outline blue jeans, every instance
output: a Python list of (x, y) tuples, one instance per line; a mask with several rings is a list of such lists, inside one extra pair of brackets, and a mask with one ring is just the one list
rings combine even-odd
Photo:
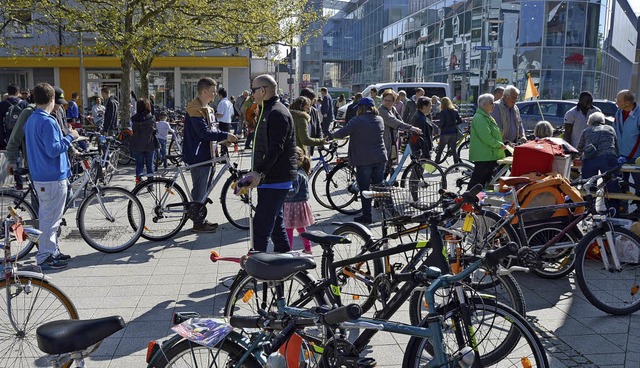
[[(588, 158), (583, 159), (582, 174), (583, 179), (588, 179), (598, 174), (598, 172), (604, 173), (605, 172), (612, 169), (618, 165), (617, 156), (610, 153), (609, 155), (605, 155)], [(607, 184), (607, 191), (614, 193), (619, 193), (620, 191), (619, 183), (616, 181), (612, 181)], [(620, 206), (620, 200), (605, 199), (606, 208), (614, 207), (617, 211)], [(639, 175), (634, 173), (634, 182), (637, 182), (636, 175)], [(628, 173), (622, 173), (627, 175), (627, 181), (628, 179)]]
[(136, 177), (141, 177), (146, 164), (147, 175), (153, 175), (154, 171), (153, 163), (154, 157), (154, 151), (143, 152), (135, 151), (132, 154), (135, 161)]
[[(360, 191), (369, 190), (371, 184), (377, 184), (382, 183), (384, 176), (385, 161), (377, 164), (356, 166), (356, 178), (358, 185)], [(371, 206), (372, 199), (365, 198), (361, 195), (363, 215), (364, 219), (372, 219)]]
[(269, 238), (271, 238), (274, 244), (274, 252), (281, 253), (289, 252), (290, 247), (283, 220), (283, 206), (289, 190), (285, 189), (280, 189), (258, 188), (258, 200), (253, 219), (253, 249), (257, 251), (266, 252)]
[(159, 154), (159, 158), (165, 168), (167, 167), (167, 154), (166, 149), (167, 143), (167, 139), (164, 139), (158, 138), (159, 144), (160, 146), (158, 150)]

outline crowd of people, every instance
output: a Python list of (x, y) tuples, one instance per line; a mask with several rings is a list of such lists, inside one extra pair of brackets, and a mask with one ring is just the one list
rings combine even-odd
[[(309, 182), (310, 158), (315, 148), (337, 138), (350, 137), (348, 152), (349, 161), (356, 171), (356, 179), (361, 192), (382, 181), (398, 158), (398, 132), (408, 132), (412, 150), (420, 157), (431, 158), (435, 133), (439, 134), (439, 143), (435, 150), (436, 160), (440, 161), (443, 153), (461, 163), (456, 147), (463, 121), (456, 107), (448, 97), (428, 96), (418, 87), (412, 97), (404, 91), (385, 90), (380, 97), (376, 88), (372, 88), (369, 97), (357, 92), (346, 112), (344, 125), (332, 131), (337, 109), (348, 101), (343, 94), (334, 103), (326, 88), (320, 88), (320, 96), (306, 87), (291, 103), (278, 93), (278, 85), (272, 76), (264, 74), (254, 78), (250, 89), (235, 98), (209, 77), (198, 80), (196, 97), (187, 105), (183, 141), (183, 161), (191, 166), (192, 196), (198, 202), (205, 194), (212, 165), (202, 164), (218, 154), (213, 143), (220, 142), (237, 143), (239, 138), (246, 138), (245, 149), (253, 149), (251, 171), (242, 180), (258, 193), (253, 225), (253, 249), (265, 252), (270, 239), (276, 253), (292, 250), (294, 228), (299, 234), (314, 222), (309, 200)], [(26, 163), (38, 192), (40, 225), (43, 235), (37, 257), (38, 264), (46, 268), (65, 267), (70, 257), (60, 252), (55, 235), (62, 216), (70, 173), (68, 154), (78, 134), (72, 126), (81, 119), (76, 92), (68, 102), (62, 89), (41, 82), (31, 92), (9, 85), (7, 98), (0, 103), (0, 148), (7, 149), (8, 169), (10, 173)], [(640, 109), (632, 92), (624, 89), (616, 97), (617, 111), (613, 125), (609, 125), (601, 111), (593, 105), (593, 96), (587, 91), (581, 93), (577, 105), (566, 113), (564, 139), (581, 152), (583, 177), (589, 177), (623, 163), (634, 163), (640, 155)], [(504, 158), (507, 146), (525, 142), (526, 136), (518, 107), (520, 92), (515, 86), (507, 86), (478, 96), (476, 111), (470, 123), (469, 159), (475, 166), (468, 186), (488, 183), (499, 159)], [(161, 162), (166, 168), (166, 149), (168, 134), (173, 132), (164, 111), (155, 112), (154, 98), (135, 98), (131, 125), (133, 133), (129, 146), (135, 159), (137, 180), (154, 173), (154, 153), (159, 150)], [(109, 88), (103, 88), (92, 109), (93, 123), (106, 135), (117, 133), (119, 104)], [(361, 196), (362, 214), (353, 219), (367, 225), (372, 222), (371, 200)], [(548, 122), (540, 121), (533, 132), (536, 138), (551, 137), (554, 131)], [(203, 221), (192, 226), (195, 232), (215, 232), (219, 224)], [(640, 183), (640, 174), (632, 174), (634, 183)], [(311, 253), (310, 244), (304, 242), (304, 252)], [(16, 185), (21, 188), (21, 177), (16, 175)], [(216, 99), (216, 110), (211, 106)]]

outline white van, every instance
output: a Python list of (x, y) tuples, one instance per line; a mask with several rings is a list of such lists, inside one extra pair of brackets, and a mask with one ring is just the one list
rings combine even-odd
[[(376, 87), (378, 91), (377, 95), (381, 97), (385, 90), (390, 89), (394, 90), (396, 93), (403, 89), (406, 93), (408, 98), (414, 96), (417, 88), (422, 88), (425, 92), (425, 96), (429, 97), (436, 95), (441, 98), (444, 97), (450, 97), (450, 88), (447, 83), (431, 82), (419, 82), (397, 83), (388, 82), (390, 83), (380, 83), (368, 86), (362, 93), (363, 97), (369, 97), (371, 88)], [(347, 109), (351, 104), (350, 102), (339, 109), (335, 119), (342, 122), (345, 117)]]

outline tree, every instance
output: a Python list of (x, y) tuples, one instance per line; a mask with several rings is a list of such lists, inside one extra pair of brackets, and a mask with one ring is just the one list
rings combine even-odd
[(82, 32), (95, 35), (94, 40), (96, 46), (109, 47), (120, 60), (122, 76), (121, 122), (128, 122), (130, 114), (130, 77), (135, 65), (140, 71), (144, 95), (148, 95), (147, 75), (155, 57), (162, 55), (172, 56), (184, 51), (194, 54), (216, 48), (238, 48), (249, 49), (260, 55), (268, 45), (290, 39), (303, 33), (307, 26), (318, 19), (317, 12), (309, 11), (307, 0), (272, 0), (268, 1), (248, 0), (157, 0), (153, 2), (146, 0), (47, 0), (36, 4), (37, 10), (50, 19), (60, 19), (64, 30), (70, 32)]

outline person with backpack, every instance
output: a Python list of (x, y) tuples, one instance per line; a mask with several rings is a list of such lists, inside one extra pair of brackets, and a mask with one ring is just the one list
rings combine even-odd
[[(452, 155), (456, 164), (462, 162), (458, 155), (456, 148), (457, 141), (459, 137), (458, 125), (462, 124), (463, 122), (458, 112), (455, 108), (451, 100), (447, 97), (443, 97), (441, 101), (441, 110), (439, 114), (439, 118), (440, 138), (438, 146), (436, 150), (436, 162), (440, 162), (440, 158), (445, 146), (448, 146), (448, 153), (444, 156)], [(433, 98), (432, 100), (432, 106), (433, 104)]]
[(6, 149), (6, 143), (8, 140), (22, 110), (28, 106), (28, 102), (21, 99), (19, 95), (19, 89), (15, 84), (10, 84), (7, 89), (8, 98), (0, 102), (0, 149)]

